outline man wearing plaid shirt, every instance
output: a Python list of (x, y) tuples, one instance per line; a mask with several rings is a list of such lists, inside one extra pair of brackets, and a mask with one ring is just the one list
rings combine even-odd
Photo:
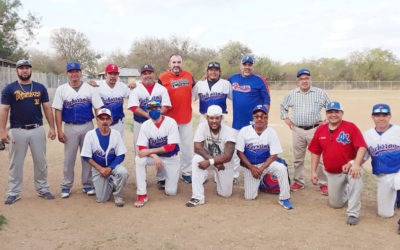
[[(322, 89), (311, 86), (311, 74), (308, 69), (302, 68), (297, 73), (297, 83), (298, 87), (290, 91), (285, 97), (280, 106), (281, 117), (292, 131), (293, 160), (294, 170), (294, 182), (291, 186), (291, 191), (296, 191), (304, 188), (305, 184), (304, 177), (304, 161), (307, 148), (313, 136), (316, 129), (322, 122), (320, 111), (331, 101), (327, 95)], [(327, 178), (324, 172), (322, 163), (319, 163), (318, 176), (320, 188), (323, 195), (328, 195)], [(291, 114), (289, 118), (289, 109), (291, 109)]]

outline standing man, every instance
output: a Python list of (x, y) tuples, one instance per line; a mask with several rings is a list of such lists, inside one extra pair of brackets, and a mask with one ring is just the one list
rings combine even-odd
[(319, 181), (317, 173), (317, 169), (322, 155), (323, 163), (327, 174), (329, 194), (328, 195), (328, 204), (334, 208), (342, 208), (347, 202), (348, 206), (347, 213), (348, 216), (347, 221), (347, 225), (358, 225), (361, 206), (361, 193), (363, 185), (361, 163), (366, 152), (366, 144), (360, 131), (354, 123), (343, 120), (343, 110), (339, 102), (334, 101), (329, 103), (326, 108), (326, 114), (328, 123), (320, 126), (316, 130), (308, 148), (311, 153), (311, 181), (315, 186)]
[[(70, 62), (66, 64), (66, 69), (69, 82), (59, 86), (56, 91), (52, 106), (55, 111), (55, 116), (58, 138), (59, 142), (64, 143), (64, 166), (63, 170), (64, 176), (61, 186), (61, 198), (69, 198), (74, 180), (74, 170), (76, 157), (78, 148), (82, 149), (84, 138), (87, 132), (94, 128), (92, 121), (94, 117), (92, 108), (99, 109), (104, 105), (96, 89), (85, 82), (81, 82), (81, 68), (79, 62)], [(82, 159), (82, 177), (83, 192), (89, 195), (95, 195), (95, 191), (93, 187), (91, 166), (87, 162)], [(61, 124), (64, 122), (64, 130)]]
[[(42, 107), (50, 129), (48, 133), (48, 138), (54, 140), (56, 136), (55, 132), (54, 121), (48, 94), (46, 87), (40, 83), (31, 80), (32, 70), (32, 64), (27, 60), (19, 60), (16, 64), (16, 71), (18, 80), (5, 86), (2, 91), (0, 111), (0, 138), (3, 143), (9, 144), (9, 163), (8, 196), (4, 203), (9, 206), (21, 198), (23, 178), (23, 167), (28, 147), (30, 148), (32, 155), (34, 167), (34, 183), (35, 189), (39, 196), (45, 199), (55, 199), (54, 195), (50, 193), (47, 178), (46, 145), (46, 137), (43, 122)], [(6, 126), (10, 112), (10, 129), (8, 132)]]
[(192, 95), (193, 102), (199, 99), (199, 111), (202, 116), (200, 116), (200, 122), (205, 122), (206, 120), (205, 116), (207, 112), (208, 107), (212, 105), (217, 105), (221, 107), (223, 113), (228, 114), (226, 102), (227, 98), (231, 99), (231, 85), (228, 80), (221, 79), (221, 70), (220, 63), (216, 62), (209, 62), (207, 68), (207, 79), (198, 81), (193, 88)]
[(257, 199), (260, 182), (266, 174), (274, 175), (277, 177), (280, 189), (279, 198), (279, 203), (286, 209), (292, 209), (293, 205), (290, 201), (290, 189), (287, 170), (286, 166), (281, 163), (276, 161), (279, 153), (283, 153), (279, 139), (275, 130), (268, 126), (268, 111), (265, 105), (259, 104), (252, 111), (254, 124), (243, 127), (238, 134), (236, 146), (237, 154), (245, 168), (244, 175), (244, 196), (246, 200)]
[(179, 167), (180, 157), (178, 153), (180, 148), (179, 145), (180, 142), (178, 128), (177, 124), (174, 119), (167, 116), (161, 115), (161, 104), (157, 101), (150, 101), (147, 106), (147, 110), (149, 113), (150, 119), (144, 122), (139, 133), (137, 144), (139, 148), (139, 151), (136, 156), (136, 167), (137, 199), (134, 204), (137, 207), (142, 207), (148, 200), (147, 194), (146, 173), (146, 169), (148, 165), (155, 165), (156, 169), (161, 172), (164, 177), (165, 175), (165, 193), (168, 195), (176, 195), (178, 186), (179, 174)]
[(215, 179), (217, 186), (217, 194), (223, 197), (228, 197), (232, 195), (233, 181), (233, 170), (231, 162), (232, 157), (235, 150), (235, 133), (233, 129), (222, 123), (223, 116), (223, 112), (220, 106), (214, 105), (208, 106), (206, 118), (207, 122), (200, 123), (194, 138), (194, 144), (195, 154), (192, 161), (192, 198), (186, 202), (186, 206), (193, 207), (205, 203), (204, 187), (203, 184), (207, 179), (208, 173), (208, 168), (214, 170), (215, 174)]
[(113, 121), (111, 125), (111, 128), (118, 130), (123, 137), (124, 131), (124, 116), (123, 107), (124, 99), (128, 98), (130, 91), (128, 87), (123, 83), (118, 81), (119, 73), (119, 69), (117, 65), (113, 64), (108, 64), (105, 69), (105, 80), (99, 82), (99, 94), (104, 104), (104, 108), (110, 109), (112, 115)]
[[(298, 87), (290, 91), (285, 97), (280, 106), (281, 120), (282, 118), (292, 131), (293, 162), (294, 170), (294, 182), (291, 186), (291, 191), (297, 191), (304, 188), (305, 184), (304, 175), (304, 161), (307, 148), (317, 128), (322, 122), (320, 111), (330, 102), (328, 95), (322, 89), (312, 86), (311, 75), (310, 70), (304, 68), (297, 71), (297, 85)], [(327, 178), (324, 172), (322, 163), (320, 163), (318, 169), (318, 178), (321, 191), (323, 195), (328, 195)], [(288, 113), (291, 108), (291, 112), (290, 119)]]
[(159, 76), (159, 83), (166, 87), (173, 107), (167, 111), (166, 115), (171, 117), (177, 122), (179, 133), (181, 140), (181, 160), (182, 180), (186, 183), (191, 183), (191, 163), (193, 155), (192, 107), (191, 105), (192, 99), (192, 89), (195, 84), (192, 74), (188, 71), (182, 69), (183, 62), (181, 55), (171, 55), (168, 66), (169, 71), (164, 73)]
[[(253, 73), (254, 65), (254, 59), (250, 56), (244, 56), (241, 61), (240, 68), (240, 73), (233, 75), (228, 79), (232, 86), (233, 117), (233, 122), (232, 126), (238, 133), (241, 128), (248, 126), (253, 119), (251, 108), (261, 104), (265, 106), (267, 111), (269, 110), (270, 104), (270, 96), (268, 86), (268, 84), (264, 78)], [(240, 171), (240, 162), (236, 155), (234, 158), (234, 176), (235, 180), (239, 177)]]
[(113, 120), (111, 111), (105, 108), (103, 108), (98, 111), (96, 119), (98, 128), (90, 131), (86, 134), (83, 145), (81, 154), (82, 158), (94, 168), (92, 171), (93, 175), (93, 181), (96, 192), (96, 202), (107, 202), (110, 198), (112, 193), (114, 197), (114, 202), (117, 207), (121, 207), (125, 204), (122, 193), (128, 177), (128, 171), (121, 164), (125, 158), (125, 154), (127, 151), (122, 138), (119, 132), (111, 128)]
[(366, 161), (370, 155), (371, 157), (372, 173), (376, 176), (377, 186), (377, 195), (378, 215), (384, 217), (390, 217), (394, 216), (394, 205), (396, 201), (397, 190), (400, 190), (400, 126), (394, 125), (390, 123), (391, 117), (391, 110), (389, 105), (380, 103), (373, 106), (372, 111), (372, 119), (375, 125), (375, 127), (365, 132), (364, 137), (368, 147), (367, 146), (368, 153), (364, 158)]

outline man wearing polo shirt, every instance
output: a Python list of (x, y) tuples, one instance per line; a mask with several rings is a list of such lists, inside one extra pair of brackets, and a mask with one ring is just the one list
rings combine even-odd
[[(331, 101), (327, 95), (322, 89), (312, 86), (311, 75), (310, 71), (304, 68), (297, 71), (297, 83), (298, 87), (290, 91), (285, 97), (280, 106), (281, 120), (282, 118), (292, 131), (293, 162), (294, 170), (294, 182), (291, 186), (291, 191), (296, 191), (304, 188), (305, 184), (304, 173), (304, 161), (307, 148), (317, 128), (322, 122), (320, 111)], [(318, 178), (321, 191), (323, 195), (328, 195), (327, 178), (324, 172), (322, 163), (320, 163), (318, 169)], [(289, 111), (291, 108), (291, 114), (289, 118)]]
[[(78, 150), (78, 148), (82, 149), (84, 138), (87, 132), (95, 128), (92, 121), (94, 117), (92, 108), (99, 109), (104, 105), (96, 89), (85, 82), (81, 82), (81, 68), (79, 62), (69, 62), (66, 67), (67, 74), (69, 82), (59, 86), (56, 91), (52, 106), (55, 111), (55, 117), (58, 139), (62, 143), (64, 143), (64, 166), (63, 170), (64, 176), (61, 186), (61, 198), (69, 198), (74, 179), (74, 173), (75, 161)], [(91, 167), (87, 162), (82, 159), (82, 178), (83, 192), (89, 195), (95, 195), (95, 191), (93, 187)], [(61, 124), (64, 122), (64, 130)]]

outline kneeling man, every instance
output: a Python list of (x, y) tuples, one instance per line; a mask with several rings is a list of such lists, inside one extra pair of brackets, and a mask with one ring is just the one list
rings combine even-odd
[(228, 197), (232, 195), (233, 179), (233, 170), (231, 162), (232, 157), (235, 150), (235, 131), (231, 128), (222, 123), (223, 115), (221, 107), (216, 105), (210, 105), (207, 110), (206, 117), (207, 123), (204, 122), (200, 124), (195, 134), (194, 141), (194, 148), (195, 154), (192, 161), (192, 197), (186, 204), (186, 206), (191, 207), (205, 203), (204, 187), (203, 183), (207, 180), (209, 167), (216, 172), (215, 179), (217, 186), (217, 194), (223, 197)]
[(86, 161), (94, 168), (92, 172), (94, 186), (96, 193), (96, 202), (107, 202), (110, 198), (113, 193), (115, 205), (121, 208), (125, 203), (122, 194), (125, 185), (128, 178), (128, 172), (125, 167), (120, 165), (123, 161), (127, 150), (123, 142), (123, 139), (118, 131), (110, 128), (112, 123), (111, 110), (104, 108), (99, 110), (96, 119), (98, 127), (99, 128), (91, 130), (86, 134), (83, 145), (81, 155), (85, 161)]

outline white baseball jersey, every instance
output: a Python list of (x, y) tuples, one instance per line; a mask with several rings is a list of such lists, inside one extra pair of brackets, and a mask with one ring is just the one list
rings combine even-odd
[(211, 90), (207, 81), (208, 80), (198, 81), (194, 86), (192, 90), (192, 100), (193, 102), (199, 99), (199, 110), (201, 114), (205, 114), (209, 106), (213, 105), (217, 105), (221, 107), (223, 111), (223, 113), (227, 113), (227, 109), (226, 100), (227, 98), (232, 99), (232, 94), (231, 85), (229, 81), (220, 78), (217, 82), (212, 85)]
[(236, 143), (235, 135), (235, 131), (231, 128), (225, 125), (226, 124), (221, 124), (221, 129), (218, 135), (213, 135), (209, 127), (208, 123), (201, 123), (196, 131), (194, 138), (194, 142), (205, 142), (204, 147), (212, 156), (216, 156), (221, 155), (224, 151), (225, 144), (229, 141)]
[(78, 91), (77, 91), (70, 86), (68, 82), (59, 86), (56, 91), (53, 101), (52, 108), (59, 110), (62, 110), (62, 121), (70, 123), (85, 123), (92, 120), (94, 117), (92, 107), (97, 109), (102, 107), (103, 103), (96, 89), (87, 83), (82, 83), (82, 84)]
[(248, 125), (240, 130), (237, 137), (236, 148), (239, 151), (243, 152), (251, 164), (259, 164), (264, 162), (272, 155), (278, 154), (283, 152), (278, 136), (274, 129), (270, 127), (266, 128), (261, 135), (257, 134), (252, 125)]
[(105, 80), (103, 80), (98, 82), (99, 88), (99, 94), (104, 104), (104, 107), (110, 110), (112, 115), (113, 120), (113, 124), (117, 123), (119, 120), (123, 119), (125, 115), (124, 116), (123, 107), (124, 99), (129, 97), (130, 90), (125, 84), (121, 82), (117, 82), (113, 88), (110, 87)]
[(88, 157), (93, 159), (97, 163), (103, 166), (108, 166), (110, 161), (111, 162), (114, 160), (116, 156), (124, 155), (127, 151), (126, 147), (120, 134), (117, 130), (111, 129), (109, 140), (109, 144), (107, 149), (108, 150), (104, 151), (100, 144), (99, 139), (96, 132), (97, 128), (96, 129), (90, 130), (85, 136), (81, 153), (81, 157)]
[[(153, 88), (152, 93), (149, 93), (144, 85), (140, 82), (135, 89), (130, 92), (128, 102), (128, 108), (135, 107), (133, 106), (139, 107), (145, 111), (147, 110), (147, 103), (151, 101), (156, 101), (160, 102), (162, 106), (171, 106), (171, 102), (168, 93), (167, 89), (163, 86), (159, 84), (155, 83)], [(142, 123), (147, 120), (145, 117), (137, 116), (139, 115), (134, 114), (134, 120), (140, 123)]]
[(378, 133), (374, 128), (367, 130), (364, 134), (364, 138), (367, 144), (367, 148), (368, 154), (365, 155), (364, 159), (367, 160), (371, 155), (372, 163), (371, 161), (372, 166), (373, 174), (377, 175), (381, 174), (385, 174), (396, 173), (400, 170), (400, 126), (392, 125), (388, 130), (381, 134)]
[[(139, 135), (137, 142), (137, 146), (144, 146), (148, 148), (158, 148), (164, 146), (168, 144), (179, 144), (180, 142), (179, 133), (177, 124), (174, 119), (167, 116), (162, 116), (163, 120), (159, 128), (155, 125), (151, 119), (148, 120), (143, 123), (140, 130)], [(179, 145), (176, 145), (175, 149), (171, 152), (166, 153), (158, 154), (160, 156), (167, 157), (175, 155), (179, 150)]]

